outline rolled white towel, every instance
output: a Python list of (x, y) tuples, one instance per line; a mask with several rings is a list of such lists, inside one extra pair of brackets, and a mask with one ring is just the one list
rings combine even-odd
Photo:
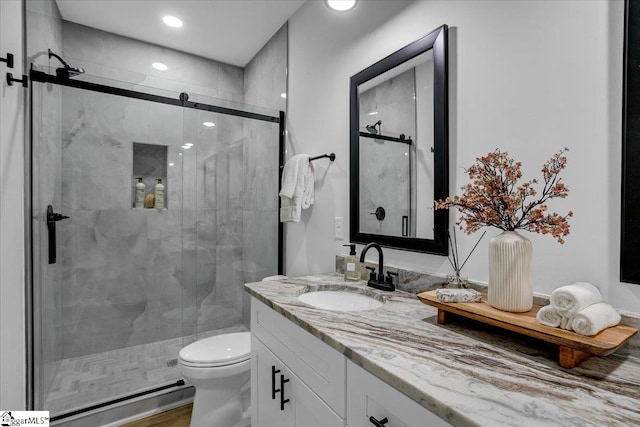
[(546, 326), (553, 327), (560, 327), (563, 318), (555, 308), (551, 304), (540, 308), (536, 315), (538, 322)]
[(602, 301), (602, 297), (597, 287), (589, 283), (583, 282), (577, 282), (573, 284), (560, 287), (554, 290), (550, 296), (550, 303), (560, 314), (568, 318), (573, 316), (585, 308), (591, 305)]
[(559, 327), (567, 330), (571, 330), (573, 318), (564, 316), (558, 312), (556, 308), (550, 305), (548, 305), (543, 307), (537, 312), (536, 317), (538, 322), (546, 326), (553, 327)]
[(582, 335), (592, 336), (605, 329), (616, 325), (620, 322), (621, 318), (620, 314), (610, 305), (604, 302), (600, 302), (587, 307), (578, 313), (574, 318), (572, 323), (572, 327), (575, 332)]
[(574, 318), (574, 316), (570, 317), (568, 317), (561, 315), (561, 322), (559, 327), (566, 330), (572, 331), (572, 325)]

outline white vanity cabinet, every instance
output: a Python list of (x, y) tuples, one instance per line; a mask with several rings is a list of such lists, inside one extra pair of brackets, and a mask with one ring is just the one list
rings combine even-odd
[[(285, 364), (272, 353), (254, 335), (252, 339), (252, 374), (256, 379), (256, 384), (252, 386), (252, 406), (257, 410), (252, 413), (252, 426), (263, 427), (331, 427), (344, 426), (344, 420), (338, 416), (299, 378), (287, 368)], [(254, 398), (253, 391), (254, 386), (256, 391)]]
[(253, 297), (251, 303), (252, 361), (251, 369), (252, 427), (259, 427), (391, 427), (437, 427), (450, 426), (446, 422), (398, 391), (350, 361), (342, 354)]
[(357, 365), (348, 360), (347, 365), (347, 421), (348, 427), (417, 427), (449, 427), (449, 424), (414, 401)]
[(345, 387), (346, 379), (346, 357), (256, 299), (252, 297), (251, 306), (252, 356), (251, 375), (252, 427), (339, 427), (345, 425), (346, 409)]

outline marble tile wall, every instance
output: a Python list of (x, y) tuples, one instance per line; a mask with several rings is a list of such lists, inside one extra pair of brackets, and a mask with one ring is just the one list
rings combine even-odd
[(189, 284), (182, 280), (184, 241), (182, 207), (179, 198), (168, 197), (168, 209), (160, 212), (154, 209), (131, 209), (131, 194), (133, 183), (133, 142), (141, 142), (168, 146), (168, 159), (175, 165), (170, 168), (168, 189), (181, 194), (183, 169), (180, 157), (182, 141), (182, 108), (69, 88), (64, 88), (62, 116), (62, 211), (71, 218), (59, 224), (59, 244), (61, 261), (65, 274), (63, 285), (63, 321), (59, 326), (64, 349), (63, 358), (67, 358), (182, 336), (181, 320), (182, 296), (190, 291)]
[[(409, 210), (411, 197), (410, 176), (411, 171), (410, 162), (413, 156), (409, 156), (410, 145), (393, 142), (360, 137), (360, 164), (367, 166), (360, 169), (360, 232), (401, 236), (402, 232), (402, 216), (409, 216)], [(379, 128), (382, 134), (397, 137), (401, 134), (416, 139), (415, 82), (414, 70), (411, 69), (380, 84), (360, 95), (360, 123), (361, 131), (366, 132), (365, 126), (381, 121)], [(387, 213), (385, 219), (379, 220), (372, 214), (378, 207), (383, 207)]]
[[(190, 206), (195, 209), (197, 225), (196, 263), (192, 271), (196, 274), (193, 280), (196, 285), (194, 298), (198, 301), (198, 310), (193, 320), (196, 333), (220, 327), (226, 327), (241, 323), (242, 306), (237, 301), (236, 290), (241, 280), (238, 271), (234, 268), (242, 258), (243, 249), (240, 238), (243, 225), (239, 214), (244, 176), (242, 160), (243, 125), (246, 120), (241, 118), (193, 111), (186, 111), (187, 115), (197, 119), (198, 127), (189, 126), (189, 129), (197, 129), (194, 139), (197, 151), (196, 168), (196, 203)], [(201, 125), (205, 121), (216, 122), (216, 127), (208, 128)], [(215, 136), (211, 131), (215, 128)]]
[(48, 48), (54, 52), (60, 54), (62, 50), (62, 17), (54, 0), (26, 0), (27, 30), (27, 38), (26, 36), (28, 61), (37, 65), (44, 66), (59, 66), (57, 60), (48, 58)]
[[(42, 102), (43, 117), (60, 116), (40, 125), (42, 133), (52, 136), (45, 150), (52, 167), (59, 169), (58, 191), (60, 211), (72, 218), (58, 224), (60, 289), (48, 297), (60, 300), (52, 307), (51, 331), (58, 335), (59, 358), (69, 358), (233, 326), (248, 321), (248, 306), (242, 284), (277, 273), (277, 254), (278, 124), (268, 123), (68, 88), (59, 88), (57, 101), (50, 92)], [(243, 107), (241, 102), (285, 110), (285, 100), (279, 94), (286, 92), (286, 26), (277, 33), (247, 67), (243, 69), (62, 21), (57, 49), (69, 63), (87, 69), (86, 79), (112, 79), (104, 83), (165, 95), (188, 92), (191, 100), (265, 112), (264, 108)], [(131, 209), (133, 142), (168, 146), (167, 195), (168, 205), (165, 211)], [(149, 66), (153, 61), (166, 62), (170, 69), (163, 74)], [(215, 123), (214, 128), (201, 125), (205, 120)], [(186, 141), (195, 144), (189, 150), (182, 147)], [(278, 116), (278, 112), (270, 109), (267, 114)]]
[[(47, 108), (32, 110), (32, 120), (39, 125), (33, 128), (44, 130), (34, 134), (34, 167), (32, 171), (33, 180), (38, 184), (33, 196), (33, 210), (43, 214), (34, 216), (33, 224), (37, 250), (34, 251), (34, 265), (41, 265), (36, 278), (42, 285), (34, 295), (34, 304), (42, 309), (37, 311), (35, 319), (41, 327), (34, 330), (34, 338), (42, 350), (34, 355), (35, 362), (41, 367), (35, 374), (36, 390), (42, 390), (44, 395), (35, 394), (36, 405), (45, 399), (61, 360), (63, 348), (60, 332), (56, 327), (62, 320), (62, 284), (63, 272), (59, 264), (48, 265), (46, 224), (44, 213), (49, 203), (59, 210), (61, 203), (61, 185), (62, 177), (60, 165), (61, 149), (59, 142), (61, 137), (61, 88), (51, 86), (39, 85), (33, 88), (34, 103), (46, 102)], [(54, 1), (26, 0), (26, 10), (28, 26), (27, 47), (30, 62), (44, 66), (49, 64), (47, 48), (57, 51), (61, 50), (62, 34), (62, 19)]]
[[(244, 130), (244, 168), (246, 172), (242, 205), (242, 220), (244, 227), (242, 236), (243, 254), (242, 263), (243, 281), (248, 283), (260, 280), (267, 276), (277, 274), (277, 249), (279, 210), (279, 180), (278, 157), (279, 153), (278, 124), (259, 121), (247, 121)], [(244, 93), (245, 103), (272, 109), (271, 115), (278, 115), (278, 111), (286, 111), (286, 99), (282, 95), (287, 93), (287, 66), (288, 28), (286, 23), (256, 55), (245, 68)], [(243, 322), (248, 328), (249, 322), (249, 296), (244, 292), (240, 292), (240, 297), (243, 301)]]
[[(240, 324), (242, 308), (233, 292), (244, 283), (230, 266), (242, 258), (240, 201), (242, 184), (242, 145), (230, 155), (220, 155), (230, 145), (242, 140), (244, 119), (213, 116), (205, 119), (216, 123), (215, 128), (204, 128), (197, 112), (165, 105), (66, 88), (62, 92), (62, 208), (72, 218), (60, 226), (61, 263), (65, 272), (62, 319), (57, 328), (62, 337), (63, 357), (68, 358)], [(159, 92), (196, 92), (236, 102), (243, 99), (244, 73), (242, 69), (129, 39), (68, 22), (63, 22), (63, 55), (71, 64), (82, 66), (93, 76), (124, 81), (157, 88)], [(132, 142), (163, 145), (168, 146), (167, 211), (131, 209), (132, 171)], [(167, 74), (161, 75), (149, 66), (154, 61), (166, 62), (170, 67)], [(217, 160), (205, 180), (205, 164), (211, 167), (211, 161), (204, 161), (217, 154)], [(188, 151), (180, 147), (186, 142), (194, 142), (194, 147)]]

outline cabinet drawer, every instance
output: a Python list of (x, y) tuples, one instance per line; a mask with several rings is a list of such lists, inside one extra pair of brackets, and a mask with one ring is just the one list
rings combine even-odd
[(431, 427), (451, 427), (449, 424), (425, 408), (357, 365), (348, 360), (347, 365), (347, 422), (349, 427), (374, 427), (374, 423), (369, 418), (373, 416), (378, 422), (387, 417), (388, 422), (384, 423), (385, 427), (414, 427), (418, 426)]
[(251, 298), (251, 331), (258, 338), (286, 365), (342, 418), (346, 415), (345, 383), (346, 379), (346, 357), (253, 297)]
[(344, 421), (336, 414), (280, 360), (254, 335), (252, 337), (252, 425), (256, 427), (340, 427), (344, 426)]

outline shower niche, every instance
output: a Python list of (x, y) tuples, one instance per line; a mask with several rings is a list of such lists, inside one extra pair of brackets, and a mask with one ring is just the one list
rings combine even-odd
[[(133, 142), (132, 146), (133, 156), (131, 203), (132, 208), (161, 210), (167, 208), (168, 204), (167, 193), (168, 195), (167, 168), (168, 146), (146, 143)], [(160, 182), (162, 185), (162, 195), (156, 194), (156, 186)], [(144, 191), (142, 198), (142, 203), (140, 203), (138, 192)], [(144, 185), (144, 189), (139, 185), (140, 181)], [(162, 198), (162, 202), (158, 202), (160, 198)]]

